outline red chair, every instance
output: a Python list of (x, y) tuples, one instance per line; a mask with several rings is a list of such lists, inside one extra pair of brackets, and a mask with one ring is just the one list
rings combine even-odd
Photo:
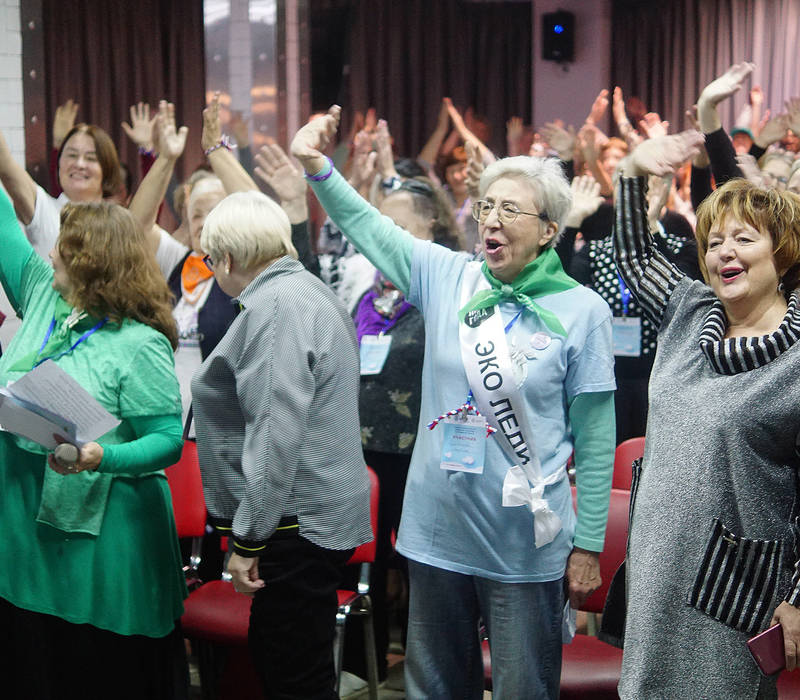
[[(571, 644), (563, 645), (560, 693), (561, 700), (593, 699), (602, 700), (618, 699), (617, 688), (621, 672), (622, 650), (605, 643), (592, 636), (577, 633)], [(596, 613), (602, 612), (608, 588), (615, 572), (624, 559), (627, 543), (629, 492), (621, 489), (612, 489), (610, 498), (609, 513), (604, 550), (600, 556), (602, 584), (584, 603), (580, 610)], [(491, 691), (491, 660), (488, 639), (482, 642), (485, 688)], [(574, 500), (576, 496), (575, 487), (571, 487)]]
[(645, 437), (636, 437), (624, 441), (616, 447), (612, 483), (612, 488), (630, 490), (632, 477), (632, 471), (631, 466), (634, 460), (641, 458), (644, 455)]
[(165, 471), (171, 494), (178, 538), (192, 538), (191, 551), (188, 564), (184, 569), (188, 585), (199, 584), (198, 570), (201, 558), (201, 547), (205, 529), (207, 515), (203, 493), (196, 443), (185, 439), (180, 460)]
[[(190, 593), (181, 622), (185, 637), (199, 642), (201, 684), (205, 698), (216, 697), (212, 690), (217, 684), (216, 680), (218, 661), (213, 653), (213, 646), (227, 647), (240, 652), (229, 655), (235, 662), (249, 667), (225, 674), (236, 678), (236, 698), (242, 694), (242, 673), (251, 676), (247, 685), (252, 689), (255, 676), (247, 649), (250, 608), (252, 599), (236, 592), (229, 581), (215, 580), (204, 584)], [(337, 693), (341, 670), (344, 636), (344, 624), (348, 615), (364, 616), (365, 640), (370, 700), (377, 700), (378, 672), (372, 617), (371, 601), (369, 597), (369, 563), (374, 561), (376, 547), (374, 537), (372, 541), (357, 548), (349, 562), (363, 564), (357, 591), (337, 591), (339, 604), (336, 619), (336, 636), (334, 650)], [(373, 536), (377, 531), (378, 503), (379, 486), (377, 476), (368, 468), (370, 483), (370, 507)]]

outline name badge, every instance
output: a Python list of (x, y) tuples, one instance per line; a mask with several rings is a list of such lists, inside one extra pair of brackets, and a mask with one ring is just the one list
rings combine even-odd
[(641, 325), (641, 318), (637, 317), (612, 317), (612, 335), (614, 356), (640, 357), (641, 353), (641, 344), (642, 340)]
[(446, 470), (482, 474), (484, 469), (484, 464), (487, 428), (485, 419), (481, 416), (471, 414), (466, 416), (466, 420), (461, 416), (448, 417), (441, 421), (441, 426), (444, 430), (441, 462), (440, 467)]
[(387, 335), (366, 335), (361, 338), (360, 353), (360, 375), (373, 375), (380, 374), (388, 356), (392, 340), (392, 337)]

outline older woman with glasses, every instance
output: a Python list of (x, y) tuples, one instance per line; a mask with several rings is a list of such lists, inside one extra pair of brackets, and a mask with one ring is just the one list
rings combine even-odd
[[(486, 262), (471, 262), (469, 256), (414, 237), (374, 209), (351, 189), (321, 152), (337, 128), (340, 109), (334, 106), (325, 117), (310, 122), (296, 134), (292, 147), (324, 208), (341, 229), (424, 316), (426, 330), (420, 425), (412, 457), (397, 548), (409, 561), (411, 587), (405, 687), (409, 697), (481, 697), (483, 684), (478, 619), (485, 620), (492, 652), (494, 693), (501, 698), (558, 697), (565, 579), (571, 605), (576, 608), (600, 583), (598, 557), (603, 545), (614, 450), (613, 369), (610, 314), (605, 302), (564, 274), (553, 246), (570, 206), (570, 189), (556, 162), (527, 157), (509, 158), (488, 166), (481, 179), (480, 198), (473, 209)], [(578, 481), (578, 514), (575, 518), (565, 464), (574, 450)]]

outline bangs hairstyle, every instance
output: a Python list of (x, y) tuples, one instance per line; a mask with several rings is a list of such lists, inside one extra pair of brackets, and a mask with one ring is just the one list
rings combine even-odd
[(779, 191), (775, 189), (762, 189), (744, 179), (733, 179), (714, 191), (697, 209), (696, 235), (698, 246), (699, 263), (704, 279), (708, 282), (708, 272), (705, 262), (710, 230), (715, 223), (722, 224), (727, 216), (751, 226), (761, 233), (770, 236), (776, 269), (785, 271), (781, 277), (787, 291), (794, 291), (800, 282), (800, 196), (788, 191)]
[(451, 205), (445, 192), (427, 177), (421, 176), (405, 180), (398, 188), (387, 195), (386, 200), (399, 193), (405, 193), (410, 195), (415, 213), (425, 219), (434, 221), (431, 228), (434, 242), (453, 250), (461, 250), (461, 239)]
[(147, 246), (144, 235), (128, 210), (110, 202), (79, 204), (69, 203), (62, 209), (60, 234), (56, 245), (72, 286), (67, 301), (97, 317), (107, 316), (111, 322), (120, 323), (125, 319), (136, 320), (161, 332), (169, 339), (173, 349), (177, 348), (177, 330), (172, 314), (172, 296), (154, 257)]
[(555, 247), (563, 232), (563, 226), (572, 204), (572, 195), (570, 185), (557, 158), (542, 158), (526, 156), (516, 156), (498, 160), (487, 167), (482, 173), (479, 188), (480, 197), (483, 198), (491, 184), (502, 178), (516, 178), (529, 182), (534, 192), (534, 202), (539, 213), (545, 215), (548, 221), (557, 224), (557, 233), (543, 248)]
[(284, 255), (297, 259), (298, 255), (291, 241), (291, 227), (288, 217), (279, 205), (261, 192), (249, 191), (230, 194), (208, 213), (201, 236), (201, 248), (217, 262), (229, 253), (238, 265), (246, 269), (261, 265)]
[(64, 148), (71, 137), (77, 133), (83, 133), (91, 137), (95, 145), (95, 150), (102, 174), (102, 190), (104, 198), (111, 197), (118, 193), (122, 185), (122, 179), (117, 151), (113, 142), (106, 132), (96, 125), (81, 123), (74, 126), (65, 137), (58, 152), (58, 161), (59, 165)]

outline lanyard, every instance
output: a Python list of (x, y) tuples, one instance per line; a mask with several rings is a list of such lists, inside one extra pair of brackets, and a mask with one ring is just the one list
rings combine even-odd
[(629, 311), (629, 305), (631, 297), (631, 292), (626, 285), (623, 280), (619, 272), (617, 272), (618, 282), (622, 301), (623, 309), (623, 316), (627, 316)]
[[(474, 396), (470, 387), (465, 403), (459, 407), (439, 416), (426, 426), (431, 430), (440, 422), (446, 418), (458, 415), (466, 415), (470, 413), (480, 416), (480, 413), (473, 403)], [(505, 334), (508, 334), (514, 324), (520, 317), (524, 309), (523, 306), (505, 327), (504, 330)], [(487, 424), (487, 437), (497, 430)]]
[[(100, 320), (96, 325), (79, 337), (77, 341), (68, 349), (54, 356), (50, 356), (39, 359), (34, 363), (33, 368), (37, 367), (48, 359), (56, 360), (73, 351), (75, 348), (103, 326), (108, 321), (107, 317)], [(46, 335), (36, 357), (37, 359), (46, 346), (54, 330), (56, 323), (55, 315), (51, 321)]]

